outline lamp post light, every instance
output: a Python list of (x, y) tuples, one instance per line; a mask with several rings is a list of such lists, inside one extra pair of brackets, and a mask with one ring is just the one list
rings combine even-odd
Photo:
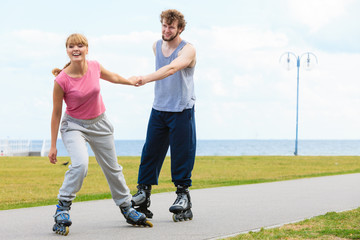
[(298, 154), (298, 120), (299, 98), (299, 76), (300, 62), (303, 57), (306, 56), (306, 60), (302, 62), (305, 64), (305, 69), (308, 70), (312, 70), (313, 68), (318, 62), (316, 55), (310, 52), (308, 52), (304, 53), (299, 56), (291, 52), (284, 52), (280, 57), (279, 61), (283, 66), (285, 69), (290, 70), (294, 67), (296, 62), (297, 70), (297, 94), (296, 115), (296, 133), (295, 148), (294, 155), (297, 156)]

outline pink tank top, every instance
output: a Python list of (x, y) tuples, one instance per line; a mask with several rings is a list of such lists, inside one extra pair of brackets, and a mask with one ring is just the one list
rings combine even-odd
[(104, 113), (106, 109), (101, 96), (100, 91), (100, 64), (96, 61), (87, 61), (88, 65), (88, 69), (86, 73), (83, 77), (79, 78), (73, 78), (69, 76), (63, 71), (56, 77), (55, 81), (60, 85), (64, 92), (64, 100), (66, 104), (66, 113), (74, 118), (81, 119), (90, 119), (95, 118)]

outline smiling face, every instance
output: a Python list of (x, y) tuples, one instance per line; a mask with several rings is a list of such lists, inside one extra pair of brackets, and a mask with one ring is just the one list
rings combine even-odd
[(79, 61), (83, 61), (86, 59), (86, 55), (88, 52), (88, 48), (84, 45), (81, 43), (77, 43), (79, 44), (69, 44), (67, 47), (67, 53), (71, 61), (72, 62)]
[(172, 24), (167, 23), (165, 19), (164, 19), (162, 23), (162, 39), (165, 41), (171, 41), (177, 37), (182, 31), (182, 29), (179, 29), (178, 26), (178, 21), (176, 20), (171, 23)]
[(160, 16), (160, 21), (162, 25), (162, 37), (164, 41), (172, 41), (184, 31), (186, 24), (186, 22), (182, 13), (174, 9), (170, 9), (162, 12)]
[(86, 60), (86, 56), (88, 52), (88, 44), (87, 40), (83, 35), (79, 34), (73, 34), (69, 36), (66, 42), (66, 47), (67, 53), (71, 61), (71, 62), (78, 61), (84, 61)]

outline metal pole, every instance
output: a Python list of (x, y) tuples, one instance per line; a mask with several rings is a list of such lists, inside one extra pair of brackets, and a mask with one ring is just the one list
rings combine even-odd
[(298, 117), (299, 101), (299, 74), (300, 62), (300, 58), (298, 55), (297, 60), (297, 97), (296, 114), (296, 135), (295, 146), (295, 150), (294, 155), (297, 156), (298, 154)]
[(314, 66), (310, 66), (310, 55), (314, 58), (316, 65), (318, 62), (316, 55), (310, 52), (303, 53), (303, 54), (298, 56), (295, 54), (291, 52), (284, 52), (280, 57), (280, 58), (279, 62), (282, 63), (283, 56), (287, 55), (286, 62), (283, 62), (283, 63), (287, 70), (290, 70), (291, 67), (293, 62), (290, 58), (290, 56), (293, 56), (297, 61), (297, 94), (296, 113), (296, 133), (295, 146), (295, 150), (294, 155), (297, 156), (298, 154), (298, 119), (299, 113), (298, 115), (299, 107), (299, 76), (300, 62), (301, 58), (305, 55), (307, 55), (307, 63), (305, 67), (309, 70)]

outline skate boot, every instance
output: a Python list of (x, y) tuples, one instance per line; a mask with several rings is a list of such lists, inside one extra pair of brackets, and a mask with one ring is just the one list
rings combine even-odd
[(53, 227), (53, 231), (58, 234), (66, 236), (69, 232), (69, 226), (71, 226), (72, 222), (70, 218), (69, 212), (72, 202), (64, 201), (59, 200), (58, 206), (57, 204), (56, 207), (57, 207), (54, 217), (53, 215), (55, 223)]
[(138, 212), (130, 205), (131, 206), (124, 207), (120, 207), (121, 212), (124, 216), (127, 222), (128, 223), (133, 225), (134, 226), (138, 225), (139, 226), (146, 226), (153, 227), (153, 224), (149, 221), (143, 213)]
[(151, 189), (151, 185), (150, 185), (141, 184), (137, 186), (138, 190), (138, 192), (132, 196), (132, 201), (131, 199), (132, 205), (136, 211), (143, 213), (147, 216), (146, 217), (151, 219), (153, 217), (153, 213), (147, 208), (150, 206), (151, 200), (150, 202)]
[(176, 222), (186, 220), (184, 221), (191, 220), (192, 220), (193, 216), (193, 214), (191, 210), (192, 205), (191, 202), (189, 191), (187, 186), (183, 186), (179, 185), (177, 187), (177, 192), (176, 190), (177, 197), (175, 201), (171, 207), (170, 206), (169, 211), (173, 213), (173, 221)]

